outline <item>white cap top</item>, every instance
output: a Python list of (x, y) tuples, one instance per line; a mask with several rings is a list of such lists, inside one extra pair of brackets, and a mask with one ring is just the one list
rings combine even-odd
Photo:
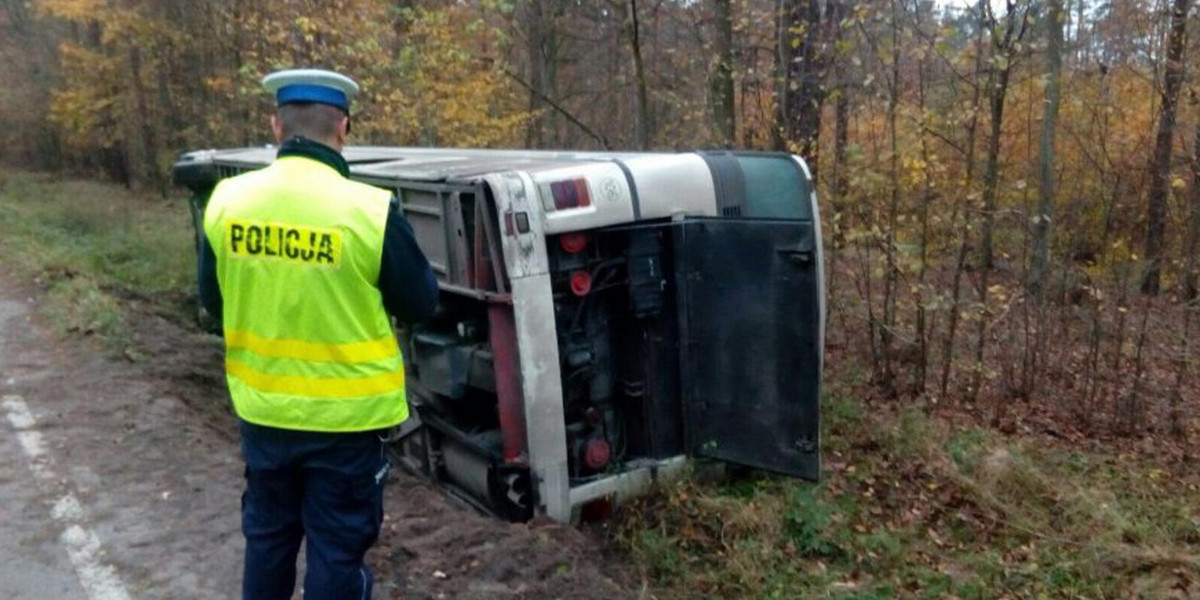
[(332, 105), (348, 110), (350, 100), (360, 89), (358, 84), (352, 79), (344, 75), (331, 71), (319, 69), (290, 69), (272, 73), (263, 78), (262, 82), (267, 91), (275, 95), (279, 105), (295, 102), (314, 102)]

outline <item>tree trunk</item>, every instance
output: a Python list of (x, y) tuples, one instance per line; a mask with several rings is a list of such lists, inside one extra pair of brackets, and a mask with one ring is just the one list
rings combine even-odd
[(990, 104), (991, 123), (984, 169), (982, 242), (980, 267), (985, 271), (994, 267), (994, 224), (999, 173), (999, 159), (1004, 107), (1011, 70), (1006, 64), (995, 69), (991, 87)]
[(1086, 0), (1074, 0), (1076, 11), (1076, 17), (1075, 46), (1076, 50), (1075, 55), (1075, 65), (1085, 64), (1090, 58), (1086, 41), (1084, 34), (1084, 29), (1086, 6)]
[(557, 55), (558, 39), (553, 11), (554, 0), (529, 0), (526, 6), (525, 19), (527, 29), (527, 49), (529, 64), (529, 109), (532, 115), (526, 130), (526, 148), (544, 148), (554, 143), (553, 126), (554, 113), (547, 99), (553, 99), (556, 95)]
[(712, 134), (715, 145), (722, 147), (730, 147), (734, 144), (736, 127), (734, 83), (733, 78), (733, 25), (731, 0), (710, 0), (714, 22), (714, 51), (716, 59), (710, 69), (709, 80)]
[(886, 394), (891, 396), (896, 394), (893, 346), (897, 323), (896, 304), (899, 270), (898, 272), (896, 241), (898, 224), (900, 185), (897, 116), (899, 103), (900, 49), (900, 37), (898, 0), (892, 0), (891, 45), (891, 56), (887, 120), (890, 147), (889, 166), (889, 181), (890, 195), (886, 239), (886, 258), (883, 306), (883, 325), (881, 331), (881, 351), (883, 359), (882, 383)]
[[(846, 197), (849, 186), (849, 172), (847, 162), (850, 116), (849, 86), (845, 77), (839, 77), (834, 81), (835, 109), (834, 138), (832, 173), (832, 184), (829, 195), (832, 212), (825, 220), (830, 224), (829, 235), (830, 242), (827, 253), (827, 298), (837, 298), (839, 262), (842, 250), (846, 244), (846, 232), (850, 225), (851, 212), (847, 206)], [(835, 302), (833, 306), (840, 321), (842, 329), (847, 330), (846, 312), (840, 304)], [(843, 16), (844, 8), (839, 4), (835, 4), (832, 18), (840, 22)], [(841, 28), (838, 27), (835, 39), (835, 47), (840, 47)]]
[(835, 105), (834, 156), (834, 172), (833, 193), (836, 202), (840, 203), (844, 202), (844, 197), (849, 187), (849, 175), (846, 163), (847, 149), (849, 141), (849, 126), (850, 106), (847, 87), (842, 87), (839, 91)]
[(780, 60), (783, 72), (782, 87), (779, 94), (782, 110), (776, 115), (782, 118), (779, 127), (784, 134), (777, 142), (777, 150), (797, 151), (808, 162), (815, 183), (818, 177), (819, 159), (818, 143), (821, 124), (821, 110), (825, 96), (824, 77), (830, 53), (822, 23), (822, 0), (783, 0), (780, 4), (784, 22), (780, 29)]
[[(956, 203), (952, 221), (959, 232), (958, 248), (951, 289), (951, 301), (946, 334), (942, 346), (942, 363), (940, 388), (941, 396), (946, 397), (953, 364), (954, 350), (960, 316), (959, 306), (961, 298), (962, 278), (967, 262), (968, 252), (970, 245), (970, 221), (969, 198), (973, 191), (976, 165), (976, 142), (978, 127), (978, 117), (982, 86), (978, 83), (978, 79), (983, 70), (983, 35), (986, 21), (983, 3), (989, 0), (980, 0), (974, 68), (972, 72), (975, 82), (967, 127), (967, 133), (965, 146), (963, 194), (961, 199)], [(959, 226), (958, 215), (962, 214), (962, 222)]]
[[(849, 187), (849, 174), (846, 163), (850, 110), (849, 94), (850, 78), (841, 73), (833, 81), (832, 86), (827, 86), (826, 91), (831, 87), (835, 98), (834, 148), (833, 181), (832, 189), (835, 205), (835, 213), (841, 212), (839, 204), (843, 202)], [(846, 16), (847, 8), (844, 2), (836, 0), (830, 0), (828, 19), (833, 27), (832, 36), (832, 49), (830, 59), (831, 66), (834, 60), (839, 60), (837, 71), (842, 71), (842, 57), (849, 52), (841, 46), (844, 40), (843, 30), (840, 24)]]
[(1173, 0), (1160, 109), (1154, 152), (1149, 166), (1150, 180), (1147, 198), (1147, 224), (1144, 251), (1145, 267), (1140, 288), (1144, 294), (1157, 295), (1160, 287), (1162, 264), (1162, 250), (1166, 224), (1168, 184), (1171, 165), (1173, 138), (1179, 92), (1183, 82), (1184, 69), (1183, 56), (1186, 45), (1186, 21), (1192, 0)]
[[(915, 334), (917, 349), (913, 373), (913, 386), (916, 393), (923, 394), (927, 391), (930, 326), (927, 304), (927, 279), (930, 235), (930, 206), (938, 196), (935, 187), (931, 164), (932, 158), (928, 141), (928, 120), (926, 59), (922, 57), (918, 63), (918, 103), (920, 135), (919, 134), (922, 178), (922, 189), (919, 212), (920, 238), (919, 266), (916, 290), (916, 311)], [(916, 17), (919, 19), (922, 13), (918, 10)]]
[(139, 183), (158, 187), (163, 177), (158, 168), (158, 147), (154, 126), (156, 117), (149, 107), (148, 95), (143, 77), (141, 51), (135, 44), (128, 48), (128, 61), (133, 103), (132, 109), (136, 117), (133, 121), (138, 124), (134, 127), (133, 137), (127, 141), (130, 148), (137, 148), (133, 155), (135, 163), (131, 169)]
[(1049, 268), (1049, 257), (1053, 231), (1052, 223), (1055, 203), (1055, 134), (1060, 102), (1064, 13), (1062, 0), (1048, 0), (1048, 13), (1045, 20), (1047, 37), (1046, 58), (1047, 82), (1039, 151), (1039, 199), (1034, 228), (1034, 252), (1033, 263), (1028, 287), (1035, 296), (1040, 294), (1045, 284), (1044, 280)]
[[(243, 40), (245, 27), (244, 21), (247, 16), (248, 11), (243, 0), (234, 0), (232, 9), (233, 21), (230, 25), (233, 31), (232, 38), (233, 42), (230, 46), (231, 60), (233, 68), (233, 85), (235, 92), (239, 84), (238, 77), (243, 71), (244, 55), (246, 48)], [(255, 130), (249, 103), (244, 101), (235, 101), (232, 109), (234, 116), (234, 125), (238, 141), (243, 145), (247, 146), (251, 145), (251, 132)]]
[(774, 104), (774, 122), (771, 128), (771, 145), (776, 150), (785, 150), (788, 146), (786, 136), (787, 112), (786, 107), (789, 81), (788, 77), (791, 53), (790, 38), (790, 5), (794, 0), (775, 0), (775, 40), (776, 44), (773, 58), (774, 76), (773, 96)]
[(652, 136), (652, 129), (650, 121), (646, 78), (641, 47), (640, 29), (637, 0), (629, 0), (628, 13), (628, 22), (636, 86), (637, 113), (635, 126), (637, 147), (641, 150), (649, 150)]
[(1192, 182), (1187, 231), (1184, 245), (1185, 269), (1183, 280), (1184, 292), (1184, 299), (1189, 303), (1193, 302), (1198, 297), (1197, 274), (1197, 252), (1200, 252), (1200, 125), (1196, 126), (1191, 164)]
[[(999, 159), (1004, 109), (1013, 60), (1015, 56), (1014, 48), (1025, 32), (1025, 11), (1013, 3), (1008, 3), (1005, 17), (1005, 26), (1002, 34), (996, 31), (996, 23), (994, 17), (987, 19), (993, 32), (993, 44), (995, 51), (993, 55), (989, 90), (991, 124), (985, 163), (982, 195), (983, 207), (981, 266), (978, 292), (982, 313), (978, 322), (975, 352), (975, 364), (970, 393), (973, 400), (977, 396), (982, 385), (988, 318), (987, 306), (989, 291), (989, 274), (994, 265), (994, 227), (997, 191), (999, 179)], [(984, 1), (983, 6), (990, 16), (990, 6)]]

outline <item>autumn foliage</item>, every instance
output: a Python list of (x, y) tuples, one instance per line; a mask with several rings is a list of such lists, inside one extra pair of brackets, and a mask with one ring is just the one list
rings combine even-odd
[(967, 413), (1001, 430), (1037, 423), (1104, 436), (1166, 431), (1186, 440), (1194, 407), (1191, 331), (1200, 235), (1200, 111), (1195, 95), (1196, 15), (1189, 0), (1066, 0), (948, 3), (918, 0), (466, 0), (458, 2), (359, 0), (5, 0), (0, 6), (0, 157), (19, 164), (102, 174), (127, 184), (166, 192), (169, 165), (184, 149), (263, 144), (271, 101), (259, 88), (262, 75), (282, 67), (315, 66), (344, 70), (364, 85), (352, 119), (355, 143), (433, 146), (648, 149), (738, 147), (803, 153), (819, 180), (829, 271), (831, 353), (870, 373), (872, 395)]

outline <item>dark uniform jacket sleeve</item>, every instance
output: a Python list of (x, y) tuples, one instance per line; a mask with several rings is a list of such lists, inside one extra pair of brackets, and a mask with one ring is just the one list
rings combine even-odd
[(215, 254), (206, 234), (202, 233), (198, 258), (198, 280), (200, 305), (219, 323), (222, 317), (222, 298), (217, 276)]
[(417, 244), (412, 228), (400, 213), (398, 200), (393, 197), (387, 216), (379, 279), (379, 284), (385, 309), (403, 323), (414, 323), (426, 320), (434, 314), (438, 300), (438, 289), (437, 280), (426, 257)]

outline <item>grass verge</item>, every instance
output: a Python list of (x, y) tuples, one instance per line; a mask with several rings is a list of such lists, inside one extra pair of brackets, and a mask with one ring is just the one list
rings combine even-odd
[(14, 275), (43, 286), (47, 292), (40, 310), (59, 330), (98, 336), (110, 349), (125, 349), (132, 336), (121, 300), (130, 296), (174, 300), (189, 292), (194, 281), (194, 258), (191, 229), (185, 202), (179, 199), (164, 199), (137, 194), (117, 185), (18, 171), (0, 171), (0, 253), (5, 257), (4, 268)]
[[(612, 533), (648, 582), (647, 596), (661, 599), (804, 598), (872, 599), (885, 598), (1185, 598), (1200, 595), (1200, 515), (1200, 481), (1185, 469), (1170, 471), (1131, 452), (1085, 450), (1034, 438), (1009, 438), (981, 428), (954, 429), (916, 409), (866, 408), (852, 392), (854, 375), (842, 373), (824, 407), (826, 478), (816, 486), (768, 476), (713, 484), (688, 478), (622, 511)], [(180, 297), (190, 297), (194, 278), (190, 227), (185, 202), (140, 196), (117, 186), (22, 172), (0, 172), (0, 250), (5, 270), (45, 286), (42, 313), (63, 330), (99, 336), (111, 348), (128, 350), (131, 334), (126, 300), (132, 295), (184, 310)]]
[(1193, 476), (1165, 471), (1144, 460), (1114, 452), (1084, 451), (1043, 440), (1007, 438), (983, 429), (954, 430), (917, 409), (893, 412), (871, 409), (846, 396), (828, 398), (825, 409), (826, 480), (816, 485), (769, 477), (705, 484), (687, 478), (621, 513), (613, 534), (618, 544), (632, 554), (648, 584), (648, 596), (660, 599), (805, 598), (870, 599), (893, 598), (1191, 598), (1200, 592), (1200, 557), (1195, 548), (1200, 539), (1200, 494)]

